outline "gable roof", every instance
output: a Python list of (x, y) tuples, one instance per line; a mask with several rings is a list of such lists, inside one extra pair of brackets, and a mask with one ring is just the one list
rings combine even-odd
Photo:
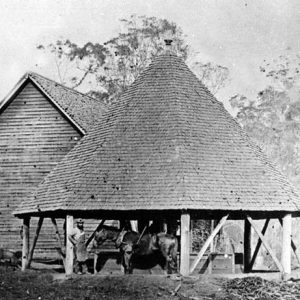
[(100, 122), (76, 145), (47, 177), (39, 187), (34, 197), (24, 203), (15, 211), (16, 215), (37, 212), (37, 207), (42, 211), (91, 211), (100, 210), (104, 211), (157, 210), (184, 210), (271, 211), (298, 211), (300, 207), (299, 197), (295, 189), (288, 181), (268, 160), (259, 147), (253, 144), (237, 123), (188, 68), (180, 58), (171, 54), (166, 54), (156, 58), (137, 80), (120, 98), (107, 114), (104, 122)]
[(64, 86), (52, 80), (33, 72), (28, 72), (22, 77), (13, 89), (0, 104), (0, 113), (14, 98), (22, 87), (30, 80), (61, 112), (82, 134), (85, 134), (103, 114), (107, 109), (105, 104), (97, 100), (72, 89)]

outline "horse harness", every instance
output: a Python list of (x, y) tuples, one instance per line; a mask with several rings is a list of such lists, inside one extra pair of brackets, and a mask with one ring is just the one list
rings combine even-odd
[[(115, 244), (116, 242), (116, 247), (119, 248), (122, 246), (120, 245), (129, 245), (129, 243), (124, 242), (123, 239), (125, 235), (128, 232), (124, 230), (124, 226), (116, 239)], [(140, 236), (139, 237), (138, 241), (134, 244), (136, 245), (140, 245), (139, 244), (148, 226), (146, 225), (143, 230)], [(120, 240), (120, 242), (117, 241)]]

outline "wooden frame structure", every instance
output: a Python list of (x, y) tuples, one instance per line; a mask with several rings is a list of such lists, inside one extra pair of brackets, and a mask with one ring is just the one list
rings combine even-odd
[[(251, 272), (261, 245), (263, 245), (269, 254), (278, 269), (282, 274), (282, 278), (287, 278), (291, 271), (291, 260), (293, 251), (299, 263), (300, 260), (296, 251), (297, 249), (291, 235), (292, 223), (292, 217), (291, 213), (287, 213), (278, 218), (282, 228), (282, 252), (281, 259), (277, 258), (274, 250), (266, 240), (265, 235), (270, 219), (271, 218), (267, 218), (261, 231), (256, 224), (254, 219), (248, 213), (244, 217), (245, 226), (244, 237), (244, 272)], [(180, 275), (187, 276), (193, 273), (203, 256), (209, 248), (218, 233), (227, 221), (231, 217), (230, 213), (224, 214), (203, 245), (194, 261), (190, 264), (190, 241), (191, 213), (188, 211), (179, 212), (181, 233), (180, 238)], [(44, 217), (40, 216), (34, 237), (30, 246), (29, 227), (30, 229), (30, 217), (26, 216), (23, 220), (23, 237), (22, 260), (22, 271), (30, 268), (39, 233), (43, 223)], [(73, 273), (73, 244), (66, 238), (66, 245), (64, 246), (59, 232), (57, 226), (55, 218), (51, 217), (57, 240), (58, 246), (58, 251), (63, 262), (66, 274), (69, 275)], [(73, 230), (74, 222), (74, 216), (70, 214), (65, 215), (66, 231), (66, 235)], [(258, 235), (258, 240), (254, 251), (251, 251), (251, 247), (249, 242), (251, 235), (251, 228)], [(105, 222), (103, 218), (94, 231), (89, 237), (86, 243), (87, 246), (92, 240), (96, 231), (98, 231)]]
[[(73, 227), (73, 218), (78, 217), (90, 219), (135, 220), (152, 217), (167, 222), (175, 219), (181, 221), (180, 252), (180, 273), (185, 276), (192, 273), (222, 227), (228, 219), (245, 221), (244, 240), (244, 271), (251, 271), (261, 244), (265, 247), (283, 276), (291, 272), (291, 249), (297, 250), (291, 239), (291, 218), (299, 216), (300, 198), (296, 190), (249, 138), (224, 108), (203, 85), (180, 58), (166, 50), (166, 54), (157, 57), (144, 72), (119, 98), (105, 115), (105, 121), (101, 120), (60, 163), (47, 177), (37, 190), (34, 199), (23, 203), (13, 214), (24, 219), (24, 236), (29, 228), (28, 216), (66, 218), (66, 233)], [(220, 220), (198, 254), (190, 266), (190, 223), (193, 218), (210, 220), (215, 219)], [(270, 218), (279, 218), (282, 223), (283, 238), (281, 259), (277, 258), (264, 236)], [(73, 258), (72, 246), (67, 240), (66, 247), (66, 273), (71, 274)], [(24, 237), (23, 246), (24, 267), (28, 266), (28, 238)], [(252, 254), (251, 243), (252, 230), (259, 238), (255, 251)], [(256, 225), (255, 219), (267, 220), (261, 232)]]

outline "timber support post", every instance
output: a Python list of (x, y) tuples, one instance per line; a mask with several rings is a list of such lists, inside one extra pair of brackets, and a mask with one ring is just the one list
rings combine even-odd
[(72, 215), (67, 215), (66, 218), (66, 250), (65, 269), (66, 275), (71, 275), (73, 272), (74, 254), (73, 249), (73, 245), (71, 241), (70, 241), (68, 237), (71, 233), (73, 231), (73, 227), (74, 219)]
[(180, 274), (184, 276), (188, 276), (189, 274), (190, 254), (190, 215), (188, 212), (184, 212), (181, 214), (180, 233), (181, 238), (180, 245)]
[(28, 268), (28, 264), (29, 246), (29, 237), (30, 221), (30, 217), (25, 217), (23, 220), (23, 227), (22, 231), (23, 235), (22, 248), (22, 271), (24, 271)]
[(36, 230), (36, 232), (33, 240), (32, 243), (29, 253), (28, 258), (28, 267), (29, 269), (32, 261), (33, 255), (37, 241), (39, 236), (40, 230), (42, 226), (44, 218), (42, 217), (40, 217), (38, 223)]
[[(297, 253), (297, 248), (292, 238), (291, 240), (291, 246), (296, 258), (298, 262), (299, 265), (300, 263), (300, 259), (298, 254)], [(279, 223), (280, 221), (281, 226), (283, 226), (283, 222), (281, 218), (279, 218)]]
[(292, 251), (291, 244), (292, 224), (292, 219), (291, 214), (286, 214), (282, 219), (282, 230), (283, 228), (282, 235), (282, 251), (281, 262), (283, 269), (283, 279), (286, 279), (287, 277), (291, 272), (291, 249)]
[(245, 218), (244, 225), (244, 273), (247, 273), (251, 271), (251, 226), (250, 222), (246, 219)]

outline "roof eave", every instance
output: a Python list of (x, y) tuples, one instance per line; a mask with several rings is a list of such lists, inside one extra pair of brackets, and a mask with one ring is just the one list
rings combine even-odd
[(19, 80), (16, 84), (12, 89), (2, 101), (0, 104), (0, 115), (2, 111), (16, 95), (22, 87), (23, 87), (27, 80), (31, 80), (34, 84), (39, 89), (41, 93), (45, 95), (51, 102), (71, 123), (83, 136), (87, 133), (86, 129), (81, 126), (69, 115), (65, 112), (65, 111), (53, 98), (39, 83), (38, 81), (33, 78), (33, 76), (31, 76), (31, 72), (26, 72)]
[(201, 208), (185, 207), (181, 207), (181, 206), (173, 208), (161, 208), (155, 207), (150, 209), (140, 208), (136, 208), (134, 209), (130, 208), (120, 207), (116, 209), (112, 207), (110, 208), (102, 208), (97, 209), (93, 208), (84, 208), (86, 207), (77, 208), (65, 206), (59, 207), (61, 208), (55, 207), (51, 209), (42, 210), (36, 209), (37, 210), (32, 209), (22, 210), (17, 208), (12, 214), (17, 217), (20, 218), (25, 215), (34, 215), (52, 213), (59, 211), (66, 212), (64, 213), (71, 212), (75, 213), (84, 212), (94, 211), (111, 212), (124, 212), (157, 211), (163, 212), (166, 211), (187, 211), (194, 212), (201, 211), (214, 212), (216, 211), (225, 213), (238, 214), (245, 214), (249, 213), (258, 212), (262, 214), (270, 214), (279, 213), (281, 214), (286, 213), (290, 213), (294, 215), (300, 215), (300, 211), (296, 209), (288, 208), (268, 210), (267, 209), (261, 210), (257, 208), (237, 209), (227, 208), (223, 208), (217, 209), (213, 207), (209, 208), (205, 207)]
[(24, 74), (10, 91), (4, 98), (0, 104), (0, 113), (6, 105), (10, 102), (12, 98), (14, 98), (16, 94), (17, 94), (19, 90), (25, 83), (29, 78), (29, 74), (28, 72)]

